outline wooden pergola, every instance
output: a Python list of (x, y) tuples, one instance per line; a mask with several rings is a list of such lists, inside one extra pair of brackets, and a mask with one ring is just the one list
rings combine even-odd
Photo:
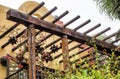
[[(25, 25), (28, 29), (28, 38), (23, 41), (23, 42), (19, 44), (11, 50), (14, 51), (24, 44), (28, 42), (29, 48), (29, 56), (30, 54), (29, 61), (29, 79), (36, 79), (36, 67), (34, 61), (35, 63), (35, 37), (44, 31), (50, 33), (40, 42), (42, 42), (54, 35), (60, 36), (59, 37), (59, 38), (46, 45), (45, 48), (47, 48), (61, 40), (62, 40), (62, 45), (57, 50), (62, 49), (62, 53), (61, 53), (54, 57), (54, 59), (56, 59), (63, 55), (63, 60), (60, 61), (60, 63), (63, 62), (64, 68), (64, 70), (69, 70), (69, 59), (91, 48), (94, 48), (94, 46), (91, 42), (93, 39), (95, 46), (96, 44), (97, 50), (107, 52), (105, 53), (110, 54), (112, 53), (111, 49), (114, 50), (116, 55), (120, 55), (120, 49), (118, 46), (114, 45), (114, 43), (120, 40), (120, 39), (115, 40), (110, 43), (107, 43), (106, 40), (107, 40), (114, 36), (118, 34), (120, 32), (116, 32), (112, 34), (111, 35), (106, 37), (102, 40), (98, 40), (97, 37), (110, 30), (110, 27), (107, 28), (101, 31), (93, 36), (91, 36), (87, 35), (87, 34), (101, 26), (99, 23), (91, 28), (90, 28), (86, 31), (83, 33), (77, 32), (77, 30), (83, 27), (89, 23), (90, 23), (91, 20), (87, 20), (83, 23), (78, 26), (73, 29), (66, 28), (67, 26), (75, 21), (81, 17), (79, 15), (75, 17), (66, 23), (61, 27), (61, 26), (54, 24), (70, 12), (66, 11), (56, 18), (51, 22), (48, 22), (43, 20), (58, 8), (55, 7), (49, 11), (45, 15), (40, 18), (39, 19), (32, 16), (31, 15), (40, 8), (44, 5), (44, 2), (42, 2), (34, 9), (29, 13), (27, 14), (17, 11), (13, 9), (10, 9), (7, 13), (7, 19), (13, 21), (17, 23), (14, 25), (3, 33), (3, 34), (0, 35), (0, 39), (1, 39), (10, 32), (14, 29), (20, 24), (21, 24)], [(74, 49), (78, 47), (80, 47), (83, 49), (72, 55), (69, 55), (69, 51), (73, 50)], [(72, 42), (75, 41), (79, 43), (79, 44), (69, 49), (67, 45), (71, 43)], [(17, 35), (15, 36), (14, 37), (18, 39), (21, 35), (23, 35), (26, 29), (22, 29), (24, 30)], [(1, 48), (5, 48), (6, 46), (10, 44), (10, 41), (7, 42), (1, 46)], [(86, 48), (83, 48), (80, 46), (84, 44), (88, 45), (87, 46)], [(79, 61), (79, 59), (72, 62), (74, 63), (78, 61)], [(40, 30), (35, 33), (35, 29)], [(90, 56), (88, 55), (83, 57), (81, 58), (84, 58)], [(51, 50), (50, 54), (54, 53)]]

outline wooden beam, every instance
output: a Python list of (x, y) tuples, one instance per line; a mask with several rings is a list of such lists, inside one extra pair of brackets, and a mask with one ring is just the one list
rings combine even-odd
[[(70, 12), (66, 11), (63, 13), (58, 17), (52, 21), (52, 23), (56, 23), (58, 21)], [(27, 39), (25, 40), (21, 43), (19, 44), (14, 48), (11, 50), (13, 51), (17, 49), (25, 43), (27, 42)], [(41, 18), (42, 20), (46, 18), (45, 17), (49, 16), (47, 15), (51, 13), (51, 11), (55, 10), (53, 9), (51, 10), (43, 16)], [(34, 35), (36, 36), (40, 33), (43, 32), (39, 30), (40, 31), (36, 33), (38, 34)], [(42, 41), (44, 41), (43, 39)]]
[(78, 15), (72, 19), (62, 26), (63, 27), (65, 28), (69, 25), (81, 17)]
[(35, 56), (35, 31), (34, 26), (32, 23), (30, 26), (29, 24), (28, 33), (28, 42), (29, 56), (29, 79), (36, 79), (36, 69)]
[(73, 29), (75, 31), (76, 31), (81, 28), (85, 26), (86, 25), (92, 21), (89, 19), (88, 20), (78, 26)]
[[(44, 15), (39, 19), (43, 19), (42, 20), (44, 19), (57, 9), (57, 7), (55, 7), (50, 10)], [(15, 38), (19, 38), (23, 33), (24, 35), (25, 30), (27, 30), (27, 28), (25, 29), (17, 35), (16, 34)], [(2, 44), (1, 48), (7, 47), (5, 46), (9, 45), (10, 42), (9, 41), (7, 42), (3, 45)], [(41, 5), (41, 7), (42, 7), (42, 6)]]
[[(79, 15), (75, 17), (63, 25), (62, 27), (66, 28), (66, 27), (81, 17)], [(46, 36), (40, 43), (52, 36), (55, 34), (50, 34)], [(54, 22), (53, 20), (52, 23)]]
[[(87, 35), (81, 34), (83, 33), (76, 32), (73, 30), (66, 28), (61, 27), (52, 23), (42, 20), (39, 20), (36, 18), (23, 13), (19, 12), (15, 10), (12, 9), (8, 11), (7, 14), (7, 19), (17, 22), (21, 23), (25, 25), (32, 24), (34, 24), (36, 29), (43, 30), (47, 32), (55, 34), (61, 37), (64, 35), (66, 35), (69, 37), (67, 38), (81, 43), (86, 43), (91, 46), (92, 46), (94, 45), (90, 43), (90, 39), (91, 40), (94, 38), (92, 37)], [(105, 50), (109, 53), (111, 53), (111, 49), (115, 49), (116, 49), (116, 51), (115, 53), (119, 55), (120, 55), (120, 49), (117, 49), (116, 48), (118, 47), (112, 44), (106, 43), (106, 42), (95, 39), (94, 42), (96, 45), (98, 50), (102, 50), (107, 49)]]
[[(74, 54), (70, 56), (69, 55), (69, 59), (77, 55), (78, 55), (83, 52), (91, 48), (92, 47), (87, 47), (83, 49)], [(62, 60), (60, 61), (58, 62), (61, 63), (64, 61)]]
[(116, 39), (115, 40), (111, 42), (113, 44), (119, 41), (120, 39), (120, 38)]
[[(88, 19), (88, 20), (78, 26), (73, 29), (75, 31), (79, 30), (81, 28), (86, 25), (90, 22), (90, 19)], [(61, 40), (63, 38), (59, 38), (57, 39), (45, 46), (45, 48), (47, 48), (57, 42)], [(68, 42), (68, 44), (70, 43), (72, 42)]]
[(118, 34), (118, 30), (117, 32), (113, 33), (102, 40), (105, 41)]
[(101, 26), (100, 22), (99, 24), (98, 24), (84, 32), (84, 34), (87, 34), (97, 28)]
[[(23, 33), (27, 30), (25, 29), (19, 33), (19, 34), (13, 37), (17, 38), (19, 37), (23, 34), (25, 34)], [(1, 46), (2, 49), (11, 43), (9, 42), (11, 41), (7, 41), (6, 43)]]
[(112, 28), (109, 27), (101, 31), (93, 36), (95, 38), (108, 31)]
[[(62, 46), (61, 44), (58, 48), (58, 50), (62, 48)], [(47, 53), (51, 54), (54, 52), (51, 51)], [(71, 39), (68, 43), (68, 44), (72, 43)], [(59, 55), (60, 55), (60, 54), (59, 53)]]

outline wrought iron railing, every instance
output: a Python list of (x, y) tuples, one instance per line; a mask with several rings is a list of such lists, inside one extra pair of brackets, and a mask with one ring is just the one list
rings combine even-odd
[[(11, 74), (4, 79), (30, 79), (28, 77), (29, 73), (27, 69), (23, 68), (23, 69), (18, 70), (14, 73)], [(36, 79), (48, 79), (48, 75), (47, 72), (48, 72), (51, 73), (49, 72), (53, 73), (56, 71), (53, 69), (48, 68), (44, 67), (41, 67), (39, 71), (37, 68), (36, 75)]]
[(21, 69), (12, 74), (6, 77), (5, 79), (28, 79), (28, 71), (24, 69)]

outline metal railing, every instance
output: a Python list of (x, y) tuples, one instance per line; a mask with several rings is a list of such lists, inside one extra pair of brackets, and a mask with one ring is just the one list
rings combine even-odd
[(28, 71), (24, 69), (21, 69), (12, 74), (6, 77), (5, 79), (28, 79)]

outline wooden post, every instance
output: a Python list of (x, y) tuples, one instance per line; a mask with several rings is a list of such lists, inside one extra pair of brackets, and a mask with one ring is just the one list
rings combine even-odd
[(67, 35), (65, 35), (64, 37), (63, 35), (62, 42), (62, 46), (63, 58), (63, 70), (65, 70), (69, 71), (70, 67), (69, 62), (69, 55), (68, 46), (68, 42)]
[(28, 29), (28, 42), (29, 56), (29, 79), (36, 79), (36, 70), (35, 57), (35, 31), (34, 26), (35, 25), (31, 24)]

